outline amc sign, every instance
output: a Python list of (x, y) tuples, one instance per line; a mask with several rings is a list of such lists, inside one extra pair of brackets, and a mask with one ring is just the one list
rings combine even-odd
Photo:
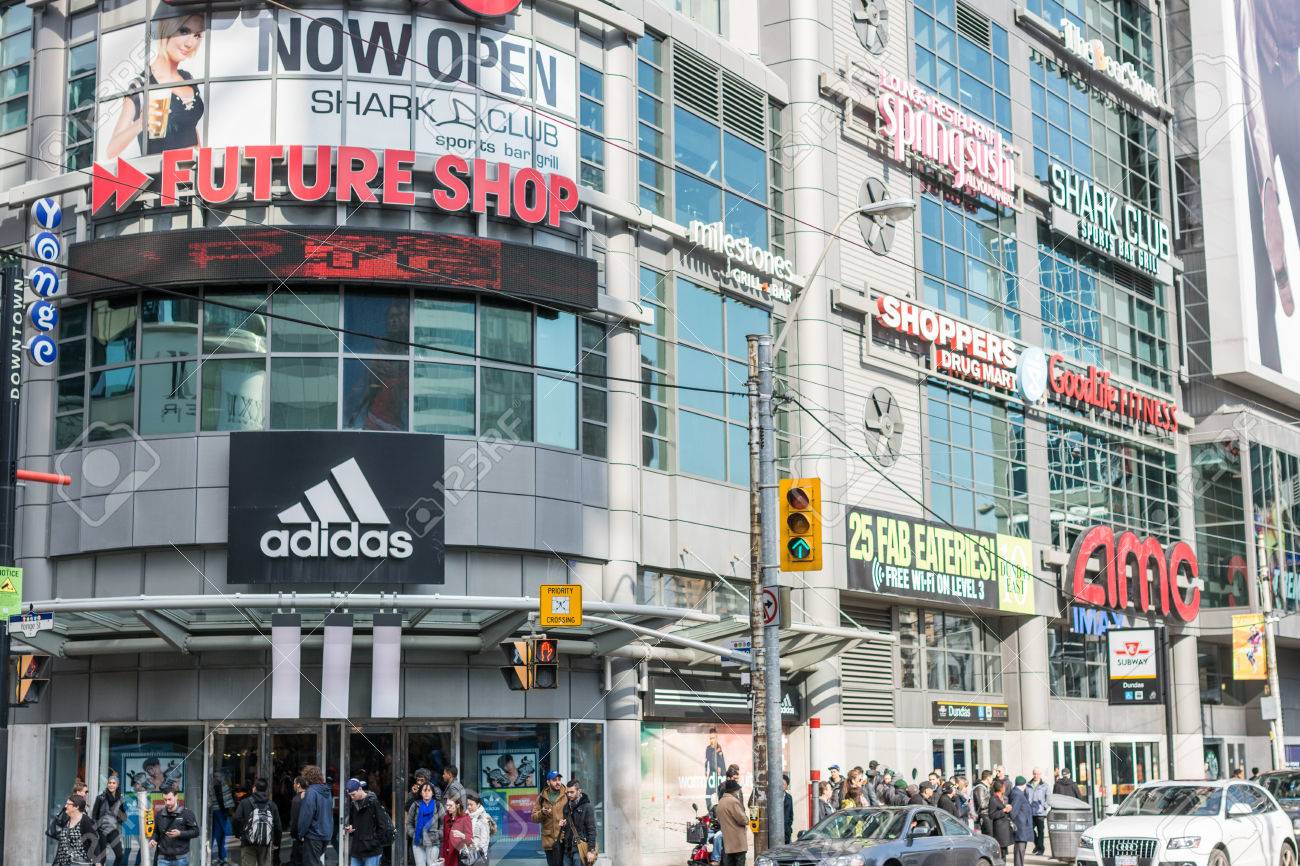
[[(1198, 565), (1194, 549), (1185, 542), (1176, 542), (1165, 549), (1153, 536), (1140, 540), (1135, 533), (1126, 530), (1117, 536), (1109, 526), (1095, 526), (1080, 534), (1069, 556), (1066, 575), (1070, 582), (1072, 602), (1125, 612), (1131, 607), (1138, 613), (1156, 613), (1161, 616), (1173, 615), (1185, 622), (1191, 622), (1199, 612), (1201, 591), (1197, 584)], [(1090, 564), (1095, 558), (1100, 564), (1095, 579), (1089, 577)], [(1186, 587), (1180, 586), (1178, 577), (1186, 575)]]

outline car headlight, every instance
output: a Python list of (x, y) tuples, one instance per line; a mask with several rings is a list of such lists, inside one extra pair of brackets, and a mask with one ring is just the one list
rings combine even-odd
[(1086, 834), (1082, 834), (1079, 840), (1079, 847), (1084, 848), (1088, 848), (1090, 849), (1094, 847), (1094, 841), (1092, 836)]
[(1198, 836), (1185, 836), (1183, 837), (1175, 837), (1168, 840), (1166, 846), (1166, 850), (1178, 850), (1193, 849), (1199, 847), (1202, 838)]

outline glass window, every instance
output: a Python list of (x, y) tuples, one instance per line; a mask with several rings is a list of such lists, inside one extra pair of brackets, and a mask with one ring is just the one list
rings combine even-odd
[(405, 361), (351, 358), (345, 358), (343, 365), (343, 429), (395, 431), (407, 431), (408, 397), (409, 386), (408, 365)]
[[(1206, 607), (1236, 607), (1249, 605), (1249, 579), (1246, 544), (1249, 536), (1244, 505), (1244, 481), (1241, 469), (1241, 443), (1233, 438), (1191, 446), (1191, 469), (1194, 474), (1196, 542), (1203, 603)], [(1272, 516), (1277, 513), (1272, 491), (1274, 450), (1257, 446), (1257, 453), (1264, 464), (1256, 482), (1257, 499), (1266, 506), (1255, 510), (1255, 526), (1273, 523)], [(1279, 546), (1267, 544), (1268, 539), (1279, 539), (1279, 533), (1261, 533), (1264, 542), (1258, 549), (1269, 562), (1260, 564), (1276, 575), (1295, 570), (1283, 568), (1286, 557), (1270, 556)], [(1277, 600), (1294, 605), (1300, 603), (1291, 592), (1289, 599), (1284, 592)], [(1285, 582), (1277, 581), (1274, 586), (1280, 587)]]
[(26, 126), (28, 120), (28, 97), (33, 36), (31, 8), (22, 2), (14, 2), (0, 10), (0, 101), (0, 136)]
[(481, 407), (480, 412), (480, 433), (485, 436), (491, 431), (499, 431), (501, 438), (509, 440), (531, 441), (533, 437), (533, 389), (532, 374), (524, 372), (483, 366), (480, 370)]
[(336, 357), (274, 357), (271, 362), (271, 429), (338, 429), (338, 361)]
[(765, 164), (766, 156), (762, 149), (740, 138), (728, 131), (724, 136), (725, 157), (724, 164), (724, 178), (727, 186), (744, 196), (762, 202), (766, 202), (767, 181)]
[[(88, 778), (87, 749), (87, 730), (85, 726), (49, 727), (49, 756), (47, 777), (47, 815), (53, 816), (62, 813), (71, 787), (69, 780), (80, 779), (90, 784), (92, 794), (102, 787), (102, 782)], [(45, 861), (52, 862), (56, 851), (55, 839), (47, 839)]]
[(722, 212), (720, 189), (708, 182), (682, 171), (674, 172), (675, 181), (676, 221), (682, 225), (687, 225), (694, 220), (709, 224), (720, 221)]
[(720, 179), (721, 158), (720, 145), (720, 131), (717, 126), (680, 107), (674, 107), (674, 160), (680, 166), (685, 166), (711, 179)]
[(577, 361), (577, 319), (571, 313), (540, 311), (536, 317), (536, 362), (538, 366), (555, 370), (576, 371)]
[(177, 361), (143, 365), (140, 369), (141, 386), (138, 431), (142, 435), (192, 433), (196, 429), (198, 387), (199, 381), (196, 361)]
[(524, 364), (532, 364), (532, 318), (529, 309), (485, 303), (481, 307), (482, 344), (480, 353), (485, 359)]
[(577, 448), (577, 386), (575, 382), (540, 374), (536, 377), (537, 403), (537, 424), (536, 439), (537, 443), (566, 448)]
[(1008, 209), (997, 209), (985, 204), (973, 205), (971, 210), (928, 192), (921, 199), (921, 253), (926, 303), (983, 327), (1018, 337), (1020, 329), (1015, 222), (1015, 213)]
[(124, 438), (132, 434), (135, 411), (135, 367), (126, 367), (106, 370), (92, 374), (90, 383), (88, 424), (91, 440), (100, 440)]
[(944, 612), (898, 608), (897, 612), (902, 688), (919, 688), (922, 681), (927, 689), (939, 691), (961, 691), (1000, 694), (1002, 689), (1001, 673), (1002, 667), (1000, 641), (996, 633), (979, 618)]
[(148, 359), (195, 355), (198, 350), (198, 317), (200, 300), (156, 295), (145, 295), (141, 302), (141, 359)]
[(406, 294), (366, 292), (350, 290), (344, 292), (344, 328), (348, 331), (343, 336), (344, 352), (359, 354), (407, 354), (407, 343), (411, 337), (409, 329), (410, 301)]
[(137, 301), (133, 296), (94, 300), (91, 319), (91, 363), (95, 367), (129, 362), (135, 360), (136, 338)]
[(726, 459), (725, 423), (691, 412), (684, 411), (679, 413), (679, 431), (683, 445), (680, 451), (680, 470), (685, 473), (726, 481)]
[(1107, 639), (1104, 635), (1076, 634), (1067, 625), (1049, 629), (1050, 684), (1052, 696), (1088, 699), (1104, 699), (1108, 698), (1107, 661)]
[(267, 349), (267, 297), (265, 291), (253, 292), (211, 292), (207, 294), (207, 301), (203, 306), (203, 353), (264, 353)]
[[(471, 361), (475, 352), (475, 303), (473, 299), (464, 299), (453, 297), (422, 297), (414, 299), (414, 341), (417, 345), (415, 351), (416, 357), (444, 358), (453, 361)], [(450, 354), (439, 353), (433, 349), (423, 347), (452, 350)]]
[(259, 430), (264, 428), (264, 407), (266, 376), (266, 362), (260, 359), (212, 359), (204, 362), (200, 371), (202, 380), (201, 401), (202, 431)]
[(594, 810), (596, 830), (596, 849), (605, 851), (604, 832), (606, 817), (604, 776), (605, 768), (603, 746), (604, 726), (600, 723), (575, 723), (570, 724), (570, 784), (574, 780), (580, 782), (582, 791), (588, 796)]
[(460, 759), (465, 786), (481, 792), (484, 807), (496, 816), (501, 831), (492, 837), (489, 858), (492, 863), (534, 859), (540, 845), (540, 828), (529, 820), (534, 796), (521, 797), (516, 794), (521, 789), (529, 789), (535, 795), (548, 771), (559, 769), (559, 726), (554, 723), (531, 724), (494, 722), (490, 724), (463, 724), (460, 729), (461, 737)]
[(418, 432), (458, 435), (473, 435), (475, 431), (475, 368), (467, 365), (416, 363), (414, 374), (414, 418), (413, 429)]
[(298, 321), (276, 318), (272, 324), (272, 350), (276, 352), (338, 352), (338, 344), (339, 306), (338, 291), (322, 292), (292, 291), (285, 287), (273, 294), (273, 311), (276, 316), (282, 316)]
[(723, 299), (719, 293), (705, 288), (691, 281), (679, 278), (677, 282), (677, 320), (679, 340), (719, 351), (723, 348)]
[[(102, 726), (100, 730), (100, 769), (106, 773), (116, 773), (126, 791), (143, 790), (148, 808), (161, 809), (163, 787), (172, 786), (177, 789), (179, 802), (201, 816), (203, 808), (204, 727), (199, 725)], [(138, 798), (129, 795), (125, 800), (127, 820), (121, 829), (124, 838), (140, 838), (140, 815)], [(193, 863), (198, 861), (205, 840), (197, 837), (190, 843), (190, 857)]]
[(728, 233), (741, 238), (747, 238), (759, 247), (767, 248), (768, 241), (767, 210), (760, 205), (731, 194), (725, 195), (725, 226)]

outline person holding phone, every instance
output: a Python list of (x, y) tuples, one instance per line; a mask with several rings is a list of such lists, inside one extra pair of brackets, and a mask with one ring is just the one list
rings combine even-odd
[(199, 825), (192, 811), (179, 803), (176, 786), (169, 786), (164, 789), (163, 808), (156, 810), (154, 834), (148, 845), (157, 855), (156, 866), (190, 866), (190, 841), (199, 835)]

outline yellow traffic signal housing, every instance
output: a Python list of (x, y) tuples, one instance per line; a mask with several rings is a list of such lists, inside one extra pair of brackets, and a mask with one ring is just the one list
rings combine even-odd
[(532, 642), (530, 689), (554, 689), (558, 688), (559, 653), (557, 640), (543, 637), (533, 637)]
[(804, 571), (819, 571), (822, 567), (822, 509), (819, 477), (779, 480), (780, 569), (787, 572)]
[(48, 686), (51, 658), (47, 656), (26, 654), (14, 656), (16, 678), (14, 688), (15, 705), (28, 706), (36, 703), (40, 700)]
[(499, 646), (506, 658), (508, 664), (500, 668), (502, 674), (509, 689), (515, 691), (528, 690), (530, 681), (531, 655), (532, 645), (530, 640), (510, 640), (501, 642)]

